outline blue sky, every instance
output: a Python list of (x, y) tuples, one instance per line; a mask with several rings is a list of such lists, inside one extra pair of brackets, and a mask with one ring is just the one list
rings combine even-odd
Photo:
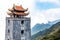
[(53, 8), (60, 8), (60, 5), (54, 4), (54, 3), (42, 2), (37, 2), (35, 3), (36, 5), (36, 9), (45, 10), (47, 10)]
[(5, 0), (0, 0), (0, 40), (4, 40), (5, 36), (5, 30), (6, 24), (6, 20), (5, 20), (7, 16), (10, 16), (8, 15), (7, 14), (8, 8), (10, 8), (14, 5), (13, 4), (19, 5), (23, 4), (21, 5), (25, 8), (29, 8), (30, 14), (29, 13), (28, 17), (31, 17), (31, 28), (37, 23), (41, 23), (39, 24), (44, 23), (48, 23), (48, 21), (52, 21), (60, 19), (60, 0), (7, 0), (3, 1)]

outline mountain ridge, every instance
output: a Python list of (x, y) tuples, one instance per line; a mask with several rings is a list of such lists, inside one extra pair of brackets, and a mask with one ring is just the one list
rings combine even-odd
[(52, 22), (48, 21), (48, 23), (44, 24), (45, 23), (40, 24), (38, 23), (35, 25), (34, 26), (32, 29), (31, 34), (32, 32), (32, 36), (33, 35), (39, 32), (40, 31), (42, 31), (49, 28), (53, 25), (60, 21), (60, 19), (59, 19), (57, 20), (56, 20)]
[[(59, 22), (53, 25), (49, 29), (46, 29), (46, 30), (42, 31), (42, 33), (41, 32), (39, 32), (38, 33), (32, 36), (32, 38), (33, 40), (39, 39), (40, 40), (41, 37), (43, 38), (41, 40), (43, 40), (44, 38), (46, 38), (46, 35), (50, 34), (50, 37), (52, 33), (56, 32), (56, 30), (60, 31), (60, 22)], [(48, 38), (50, 38), (47, 36)], [(58, 29), (59, 29), (59, 30)], [(44, 33), (45, 32), (45, 33)], [(60, 33), (60, 32), (59, 32)], [(40, 33), (41, 33), (41, 34)], [(60, 35), (60, 34), (59, 34)], [(60, 38), (60, 37), (59, 38)], [(46, 40), (47, 40), (47, 39)]]

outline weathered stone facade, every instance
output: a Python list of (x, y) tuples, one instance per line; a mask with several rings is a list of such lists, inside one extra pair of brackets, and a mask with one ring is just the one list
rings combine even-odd
[(7, 17), (6, 20), (6, 28), (5, 32), (6, 30), (5, 36), (5, 40), (31, 40), (31, 35), (30, 22), (30, 18), (24, 17), (19, 18), (15, 17), (16, 18), (12, 17)]

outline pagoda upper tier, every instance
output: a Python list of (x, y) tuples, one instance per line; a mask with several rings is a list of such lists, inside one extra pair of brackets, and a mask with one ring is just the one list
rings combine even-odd
[(30, 13), (24, 13), (29, 10), (27, 9), (29, 8), (25, 9), (21, 6), (23, 5), (18, 6), (14, 5), (13, 6), (11, 9), (7, 9), (10, 11), (6, 14), (11, 15), (22, 16), (26, 16)]

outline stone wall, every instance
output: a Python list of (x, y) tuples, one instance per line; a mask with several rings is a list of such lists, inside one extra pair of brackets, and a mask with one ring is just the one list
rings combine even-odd
[(31, 34), (30, 23), (31, 21), (30, 22), (30, 18), (25, 17), (21, 18), (16, 18), (12, 17), (11, 19), (11, 17), (7, 17), (6, 20), (6, 31), (5, 36), (5, 40), (31, 40)]

